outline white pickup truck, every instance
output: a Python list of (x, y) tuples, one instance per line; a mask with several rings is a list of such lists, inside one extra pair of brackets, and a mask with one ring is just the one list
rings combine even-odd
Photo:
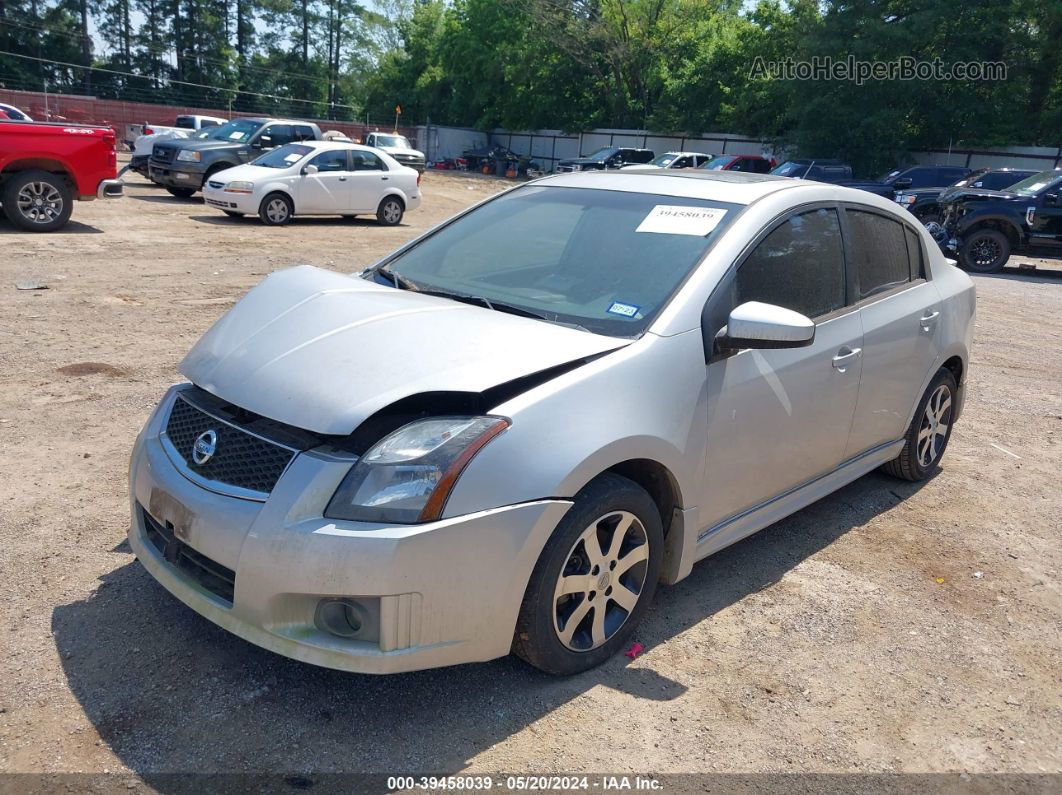
[(413, 148), (406, 137), (397, 133), (385, 133), (377, 131), (367, 133), (363, 144), (382, 150), (403, 165), (415, 169), (419, 172), (423, 173), (426, 167), (426, 159), (424, 153)]
[(227, 120), (222, 118), (190, 114), (188, 115), (178, 115), (173, 126), (149, 124), (127, 126), (126, 142), (132, 141), (133, 155), (128, 168), (147, 177), (148, 162), (154, 145), (157, 141), (187, 138), (204, 129), (224, 124)]

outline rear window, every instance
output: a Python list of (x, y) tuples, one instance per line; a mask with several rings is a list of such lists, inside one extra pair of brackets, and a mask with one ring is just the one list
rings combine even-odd
[(175, 122), (175, 127), (182, 129), (195, 129), (194, 117), (189, 116), (177, 116)]
[(910, 281), (911, 271), (904, 228), (901, 223), (870, 212), (848, 209), (847, 215), (853, 236), (852, 250), (856, 265), (858, 285), (858, 297), (862, 299), (893, 288)]

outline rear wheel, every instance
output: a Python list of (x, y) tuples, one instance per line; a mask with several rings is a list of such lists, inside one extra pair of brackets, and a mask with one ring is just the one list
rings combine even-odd
[(883, 470), (896, 477), (912, 481), (920, 481), (926, 479), (938, 465), (946, 449), (951, 433), (958, 389), (954, 375), (946, 367), (938, 371), (922, 398), (906, 435), (904, 446), (897, 457), (884, 465)]
[(971, 271), (979, 273), (989, 273), (996, 272), (1002, 269), (1008, 260), (1010, 252), (1010, 242), (1005, 234), (995, 229), (987, 228), (974, 231), (967, 237), (960, 251), (960, 256), (963, 267)]
[(12, 224), (26, 231), (41, 232), (55, 231), (67, 223), (72, 212), (73, 197), (71, 188), (63, 177), (41, 170), (30, 170), (15, 174), (4, 186), (2, 196), (4, 213)]
[(516, 654), (535, 667), (552, 674), (571, 675), (603, 663), (625, 645), (651, 602), (662, 566), (663, 532), (659, 511), (649, 494), (632, 480), (607, 472), (583, 488), (543, 549), (527, 587), (517, 623), (513, 649)]
[(270, 225), (285, 225), (290, 222), (294, 209), (291, 199), (283, 193), (273, 193), (266, 196), (260, 205), (259, 216), (263, 223)]
[(390, 226), (396, 225), (400, 223), (404, 214), (404, 206), (400, 200), (392, 196), (388, 196), (383, 199), (380, 204), (377, 211), (377, 220), (381, 225)]
[(167, 187), (166, 190), (175, 197), (180, 198), (190, 198), (196, 193), (195, 189), (191, 188)]

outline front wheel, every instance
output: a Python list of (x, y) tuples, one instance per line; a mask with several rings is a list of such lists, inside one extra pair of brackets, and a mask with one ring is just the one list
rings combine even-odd
[(165, 190), (175, 197), (180, 198), (190, 198), (195, 194), (196, 190), (192, 188), (168, 187)]
[(392, 196), (384, 198), (379, 205), (377, 213), (377, 220), (381, 225), (392, 226), (399, 224), (401, 222), (404, 212), (404, 206), (400, 200)]
[(259, 216), (263, 223), (270, 225), (285, 225), (290, 222), (294, 209), (291, 199), (282, 193), (274, 193), (265, 197), (260, 206)]
[(958, 392), (955, 376), (945, 368), (941, 368), (937, 373), (922, 397), (905, 437), (905, 443), (899, 455), (883, 467), (884, 471), (896, 477), (912, 481), (921, 481), (926, 479), (938, 465), (946, 449), (951, 433)]
[(26, 231), (39, 232), (55, 231), (67, 223), (72, 212), (73, 195), (69, 184), (60, 176), (41, 170), (31, 170), (15, 174), (4, 186), (2, 197), (4, 213), (12, 224)]
[(603, 663), (625, 645), (651, 602), (662, 567), (663, 531), (659, 510), (647, 492), (629, 479), (608, 472), (594, 479), (576, 495), (573, 506), (565, 515), (544, 548), (528, 584), (516, 627), (513, 652), (532, 665), (551, 674), (572, 675)]
[(967, 270), (978, 273), (989, 273), (996, 272), (1002, 269), (1008, 260), (1010, 252), (1010, 242), (1006, 235), (995, 229), (987, 228), (971, 232), (960, 249), (960, 261)]

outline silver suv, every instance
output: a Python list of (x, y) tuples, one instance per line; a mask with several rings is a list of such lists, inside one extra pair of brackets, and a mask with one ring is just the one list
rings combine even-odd
[(354, 671), (391, 672), (496, 658), (512, 651), (543, 670), (566, 675), (600, 663), (627, 644), (660, 582), (678, 583), (695, 563), (878, 467), (909, 480), (925, 479), (939, 464), (963, 404), (975, 302), (972, 281), (944, 257), (915, 219), (894, 203), (866, 192), (765, 175), (702, 171), (624, 172), (559, 175), (514, 188), (450, 219), (355, 278), (306, 266), (275, 272), (207, 331), (180, 366), (189, 381), (168, 391), (137, 440), (131, 463), (132, 547), (151, 575), (192, 609), (253, 643), (307, 662)]

